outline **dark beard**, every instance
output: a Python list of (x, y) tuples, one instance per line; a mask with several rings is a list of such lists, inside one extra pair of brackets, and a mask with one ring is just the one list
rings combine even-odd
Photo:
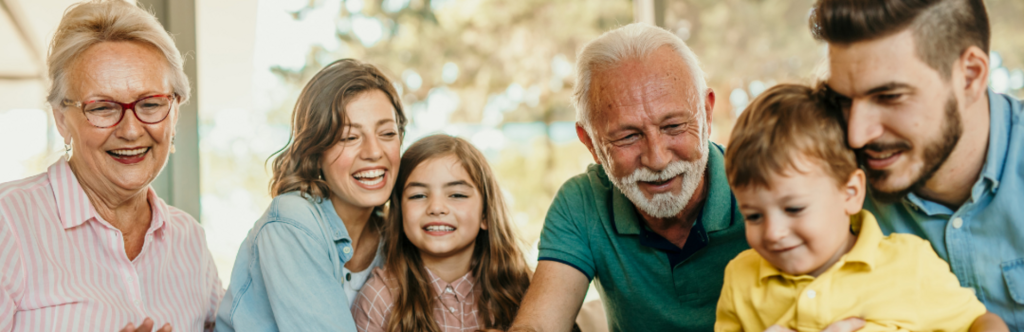
[[(958, 111), (957, 101), (951, 94), (945, 106), (943, 129), (943, 136), (935, 143), (925, 147), (922, 172), (914, 182), (906, 188), (890, 192), (882, 191), (872, 186), (872, 195), (881, 202), (892, 203), (900, 200), (908, 194), (920, 190), (934, 176), (936, 171), (942, 166), (958, 143), (962, 135), (963, 128)], [(856, 150), (860, 165), (866, 165), (865, 160), (866, 156), (863, 152), (864, 149), (883, 151), (894, 148), (909, 150), (911, 146), (907, 141), (883, 144), (868, 144), (864, 148)], [(871, 184), (884, 180), (891, 175), (889, 170), (873, 170), (866, 166), (862, 166)]]

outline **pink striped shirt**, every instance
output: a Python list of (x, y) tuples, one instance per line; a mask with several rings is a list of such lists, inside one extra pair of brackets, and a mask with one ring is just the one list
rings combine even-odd
[(0, 184), (0, 301), (0, 332), (17, 331), (117, 331), (130, 322), (138, 325), (147, 317), (153, 318), (157, 327), (169, 322), (176, 331), (202, 331), (205, 323), (214, 321), (216, 309), (223, 292), (212, 257), (207, 247), (204, 231), (196, 221), (186, 213), (164, 203), (150, 187), (148, 195), (153, 217), (140, 254), (132, 261), (127, 258), (121, 233), (98, 215), (63, 157), (42, 174), (18, 181)]
[[(430, 280), (430, 285), (434, 294), (431, 302), (433, 313), (433, 318), (443, 332), (474, 332), (483, 328), (479, 323), (477, 300), (479, 296), (479, 291), (475, 284), (475, 279), (472, 275), (472, 271), (449, 284), (438, 277), (429, 269), (425, 269)], [(396, 285), (395, 280), (382, 268), (373, 269), (373, 275), (360, 291), (355, 300), (352, 309), (353, 318), (359, 332), (384, 332), (390, 319), (395, 300), (394, 291), (389, 285)]]

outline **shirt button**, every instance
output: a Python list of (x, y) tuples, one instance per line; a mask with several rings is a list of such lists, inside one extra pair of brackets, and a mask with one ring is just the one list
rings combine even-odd
[(455, 313), (456, 311), (457, 310), (453, 307), (449, 307), (449, 309), (451, 313)]
[(953, 223), (952, 223), (954, 228), (959, 229), (962, 227), (963, 223), (963, 222), (962, 218), (958, 217), (953, 219)]
[(808, 298), (813, 299), (816, 297), (816, 292), (813, 290), (808, 290), (807, 293), (806, 292)]
[(347, 254), (351, 252), (351, 248), (346, 246), (346, 247), (343, 248), (343, 252)]
[(453, 293), (453, 291), (451, 287), (452, 286), (448, 286), (445, 290), (446, 293)]

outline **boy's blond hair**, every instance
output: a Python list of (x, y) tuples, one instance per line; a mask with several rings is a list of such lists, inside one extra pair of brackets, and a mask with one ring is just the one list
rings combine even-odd
[(751, 185), (769, 187), (769, 175), (784, 173), (788, 170), (805, 171), (797, 169), (794, 164), (795, 157), (804, 156), (815, 162), (840, 185), (845, 184), (858, 166), (855, 154), (848, 146), (840, 110), (827, 102), (824, 91), (797, 84), (779, 84), (765, 91), (748, 106), (738, 118), (730, 137), (725, 156), (725, 166), (730, 185), (735, 189)]

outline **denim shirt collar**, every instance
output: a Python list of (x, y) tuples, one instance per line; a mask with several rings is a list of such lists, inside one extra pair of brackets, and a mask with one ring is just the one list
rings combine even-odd
[(330, 227), (331, 234), (330, 235), (334, 241), (346, 241), (351, 242), (351, 238), (342, 220), (339, 216), (329, 198), (324, 198), (319, 200), (318, 204), (320, 207), (324, 214), (324, 219)]
[[(990, 123), (989, 131), (990, 135), (988, 142), (986, 160), (978, 180), (972, 187), (970, 201), (977, 201), (987, 192), (994, 193), (998, 190), (999, 184), (1003, 171), (1009, 144), (1010, 130), (1012, 125), (1011, 112), (1011, 99), (988, 88)], [(953, 215), (954, 211), (940, 204), (923, 199), (912, 192), (906, 196), (905, 201), (928, 215), (948, 214)]]

